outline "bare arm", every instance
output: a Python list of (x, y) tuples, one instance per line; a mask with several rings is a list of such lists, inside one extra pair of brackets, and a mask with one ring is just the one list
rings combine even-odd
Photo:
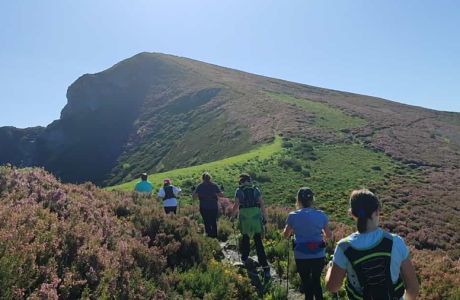
[(323, 236), (328, 240), (332, 239), (333, 235), (333, 234), (328, 225), (327, 223), (323, 229), (322, 228)]
[(198, 198), (198, 195), (195, 190), (192, 194), (192, 199), (195, 200)]
[(269, 220), (267, 218), (267, 214), (264, 201), (262, 197), (260, 195), (259, 200), (260, 208), (263, 216), (265, 220)]
[(332, 266), (328, 268), (327, 273), (325, 279), (325, 283), (326, 289), (330, 292), (334, 293), (338, 292), (341, 286), (346, 275), (346, 270), (341, 268), (336, 264), (332, 262)]
[(232, 217), (235, 217), (237, 214), (239, 210), (239, 205), (240, 205), (238, 197), (235, 197), (235, 201), (232, 209)]
[(289, 238), (292, 234), (294, 230), (293, 229), (290, 225), (286, 225), (283, 232), (283, 236), (286, 238)]
[(415, 269), (412, 264), (410, 258), (408, 258), (402, 262), (400, 270), (401, 270), (401, 275), (404, 282), (406, 291), (405, 292), (404, 299), (409, 300), (416, 300), (418, 296), (420, 287), (419, 288), (419, 283), (417, 278), (416, 275)]

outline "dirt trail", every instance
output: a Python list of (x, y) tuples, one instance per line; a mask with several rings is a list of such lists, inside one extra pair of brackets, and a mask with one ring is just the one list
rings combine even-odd
[[(241, 261), (237, 246), (237, 242), (235, 237), (231, 236), (226, 242), (221, 242), (220, 245), (222, 249), (223, 254), (225, 258), (224, 261), (228, 262), (234, 266), (242, 268), (244, 267)], [(280, 278), (274, 266), (270, 265), (271, 271), (272, 283), (278, 284), (285, 288), (287, 283), (286, 279)], [(304, 299), (304, 295), (293, 289), (290, 285), (287, 299), (292, 300), (300, 300)], [(249, 258), (251, 258), (257, 262), (257, 256), (253, 256)]]

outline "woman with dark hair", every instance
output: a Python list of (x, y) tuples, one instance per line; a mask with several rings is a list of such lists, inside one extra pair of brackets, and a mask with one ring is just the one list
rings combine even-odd
[(211, 182), (211, 176), (208, 172), (204, 172), (202, 176), (202, 182), (197, 186), (192, 195), (193, 199), (199, 198), (200, 204), (200, 213), (203, 219), (207, 236), (214, 238), (217, 238), (217, 228), (218, 206), (218, 197), (224, 197), (224, 195), (216, 183)]
[(314, 199), (314, 194), (310, 188), (303, 187), (298, 190), (296, 204), (297, 210), (290, 213), (287, 219), (287, 224), (283, 233), (285, 237), (290, 237), (294, 232), (295, 238), (294, 255), (298, 272), (301, 278), (302, 283), (305, 295), (305, 299), (323, 299), (321, 283), (321, 274), (325, 264), (325, 238), (332, 238), (332, 233), (328, 226), (328, 217), (324, 212), (313, 207)]
[(347, 276), (346, 288), (349, 299), (360, 299), (387, 300), (402, 299), (417, 300), (419, 285), (414, 268), (409, 257), (409, 252), (402, 238), (397, 235), (386, 232), (379, 226), (379, 215), (381, 207), (380, 201), (373, 193), (366, 189), (352, 191), (350, 199), (350, 213), (355, 220), (358, 231), (341, 240), (336, 247), (333, 259), (330, 263), (325, 280), (327, 289), (332, 292), (337, 292), (342, 285), (343, 279)]

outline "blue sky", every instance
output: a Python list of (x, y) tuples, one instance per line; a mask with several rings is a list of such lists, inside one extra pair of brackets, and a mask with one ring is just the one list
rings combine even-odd
[(66, 105), (66, 88), (82, 74), (100, 72), (121, 60), (143, 51), (174, 54), (250, 72), (312, 85), (376, 96), (400, 102), (441, 110), (460, 111), (460, 6), (457, 1), (391, 0), (379, 1), (357, 0), (316, 1), (202, 0), (165, 1), (141, 0), (120, 1), (114, 0), (54, 0), (29, 1), (1, 0), (0, 5), (0, 126), (9, 125), (24, 127), (48, 124), (59, 117), (60, 110)]

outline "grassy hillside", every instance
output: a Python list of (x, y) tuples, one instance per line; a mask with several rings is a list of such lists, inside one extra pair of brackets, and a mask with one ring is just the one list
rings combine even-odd
[[(232, 182), (232, 177), (237, 178), (239, 174), (235, 166), (254, 160), (265, 160), (270, 158), (277, 153), (281, 151), (282, 147), (281, 146), (282, 142), (280, 137), (276, 137), (273, 143), (261, 146), (247, 153), (208, 163), (196, 166), (186, 168), (182, 168), (165, 172), (153, 174), (149, 174), (149, 179), (157, 188), (161, 185), (164, 178), (172, 178), (175, 185), (190, 187), (196, 184), (204, 171), (208, 171), (215, 177), (217, 181), (223, 184)], [(108, 188), (110, 190), (115, 190), (132, 191), (138, 180), (137, 179), (132, 181)], [(230, 170), (230, 174), (226, 172)]]
[[(409, 169), (380, 153), (365, 148), (361, 145), (357, 144), (323, 145), (303, 139), (293, 139), (277, 137), (273, 143), (264, 145), (247, 153), (200, 165), (161, 173), (151, 174), (149, 178), (157, 189), (161, 185), (164, 178), (171, 178), (175, 184), (182, 187), (185, 192), (184, 202), (189, 202), (189, 188), (199, 183), (201, 174), (205, 171), (209, 171), (217, 183), (224, 186), (226, 195), (231, 198), (237, 186), (238, 175), (243, 172), (251, 174), (256, 183), (260, 187), (267, 202), (272, 204), (293, 206), (295, 194), (298, 188), (302, 186), (309, 186), (316, 192), (318, 206), (324, 209), (331, 215), (333, 220), (349, 221), (345, 213), (347, 205), (347, 198), (351, 190), (361, 187), (368, 187), (378, 190), (383, 190), (389, 179), (399, 173), (403, 172), (410, 174)], [(132, 191), (138, 179), (129, 182), (108, 188), (112, 190)]]
[(319, 127), (336, 130), (342, 130), (365, 126), (367, 123), (364, 119), (354, 116), (350, 116), (346, 114), (339, 109), (329, 106), (331, 105), (305, 99), (296, 98), (288, 95), (272, 92), (267, 92), (272, 98), (282, 102), (294, 105), (307, 112), (314, 113), (314, 124)]
[[(439, 225), (445, 217), (451, 218), (449, 228), (438, 228), (438, 222), (434, 220), (425, 220), (437, 228), (436, 231), (444, 233), (436, 239), (428, 238), (434, 236), (430, 229), (426, 229), (416, 220), (428, 217), (424, 209), (416, 209), (420, 215), (413, 215), (406, 207), (407, 201), (395, 192), (395, 187), (400, 183), (406, 189), (411, 186), (427, 189), (422, 170), (409, 167), (361, 144), (324, 144), (300, 138), (295, 139), (278, 137), (272, 144), (268, 144), (248, 153), (202, 165), (150, 175), (157, 187), (164, 177), (172, 178), (175, 183), (184, 188), (185, 194), (182, 198), (182, 214), (189, 215), (197, 208), (190, 206), (189, 186), (198, 183), (202, 171), (207, 170), (213, 174), (216, 182), (224, 185), (227, 196), (233, 197), (239, 172), (249, 172), (262, 191), (269, 208), (269, 227), (265, 243), (270, 260), (281, 274), (287, 274), (287, 242), (281, 238), (280, 232), (284, 226), (287, 212), (293, 209), (295, 193), (300, 186), (310, 186), (316, 193), (316, 206), (324, 210), (329, 216), (337, 240), (353, 230), (354, 223), (348, 215), (348, 198), (351, 190), (363, 187), (371, 188), (383, 201), (382, 225), (386, 228), (403, 235), (416, 258), (415, 263), (418, 272), (421, 276), (424, 299), (444, 299), (456, 294), (454, 269), (460, 267), (445, 255), (450, 252), (455, 257), (455, 245), (459, 235), (449, 229), (458, 228), (457, 222), (452, 219), (453, 215), (449, 213), (438, 211)], [(219, 222), (219, 237), (225, 239), (234, 235), (229, 219), (221, 218)], [(289, 270), (293, 286), (298, 287), (299, 282), (294, 267)], [(131, 191), (136, 181), (110, 188)], [(420, 194), (420, 202), (430, 206), (429, 201)], [(436, 262), (436, 269), (430, 261), (430, 254)], [(409, 223), (403, 222), (407, 217), (414, 221)], [(332, 251), (334, 245), (330, 244), (327, 251)], [(202, 222), (195, 212), (195, 220)], [(424, 232), (416, 233), (420, 228)], [(343, 289), (340, 294), (344, 296)]]

